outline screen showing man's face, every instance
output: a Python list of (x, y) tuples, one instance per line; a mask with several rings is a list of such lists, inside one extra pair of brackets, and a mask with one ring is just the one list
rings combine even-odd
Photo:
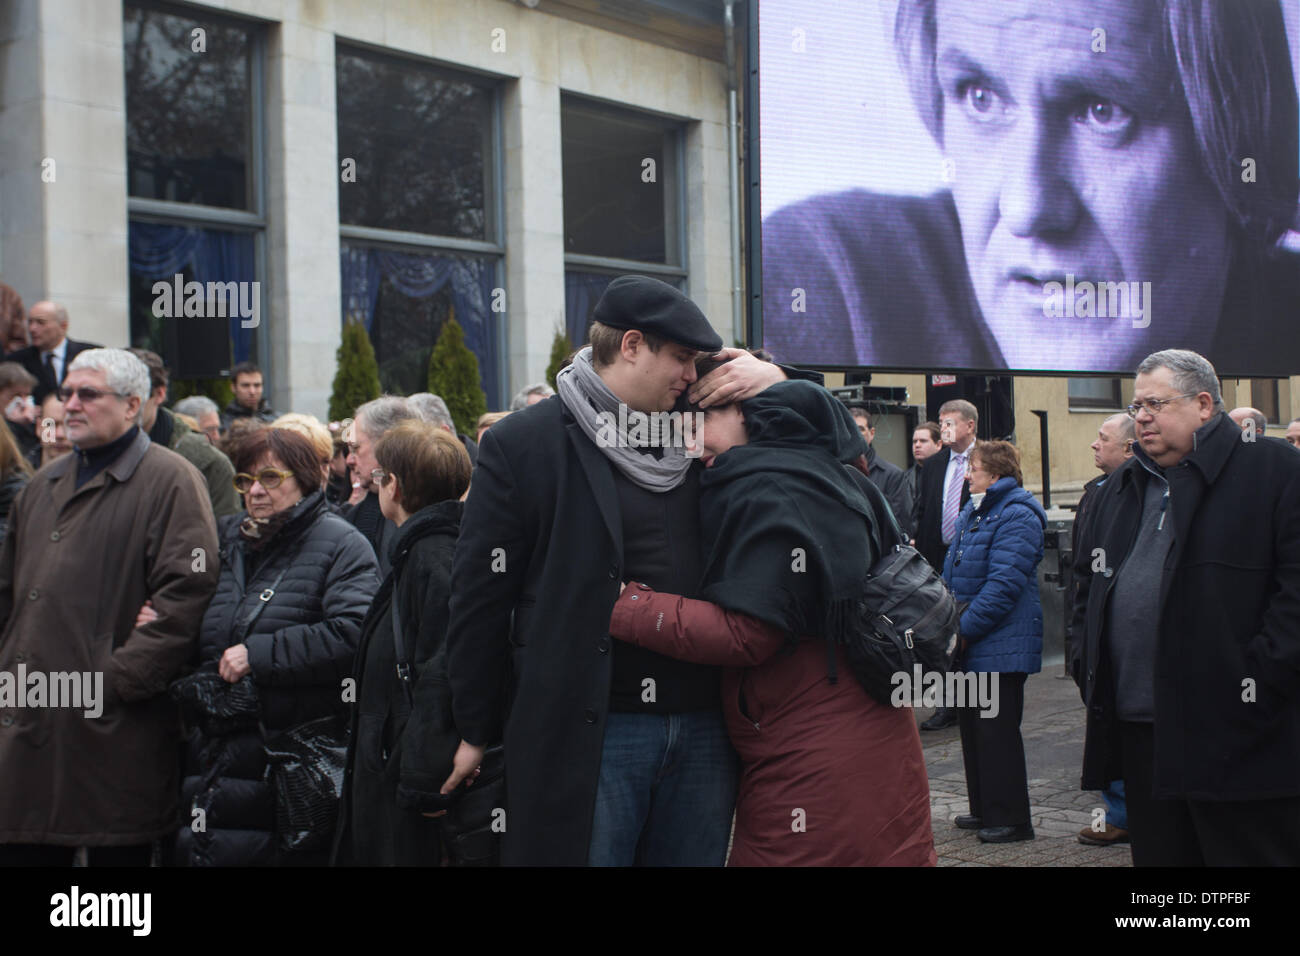
[(1197, 350), (1228, 377), (1286, 377), (1300, 368), (1300, 337), (1294, 334), (1300, 255), (1297, 160), (1300, 0), (1041, 0), (765, 0), (757, 6), (758, 206), (756, 275), (762, 343), (783, 361), (829, 369), (1089, 373), (1130, 376), (1147, 353), (1173, 347)]
[[(1159, 5), (1115, 0), (938, 0), (936, 70), (943, 93), (943, 149), (953, 164), (953, 189), (969, 271), (979, 306), (1011, 367), (1132, 366), (1167, 337), (1176, 322), (1180, 347), (1208, 350), (1222, 301), (1228, 260), (1226, 212), (1211, 183), (1198, 171), (1191, 124), (1173, 66), (1162, 51)], [(1078, 293), (1084, 282), (1099, 293), (1085, 318)]]

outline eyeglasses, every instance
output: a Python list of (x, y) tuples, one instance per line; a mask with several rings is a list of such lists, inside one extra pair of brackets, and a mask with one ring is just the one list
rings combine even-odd
[(381, 468), (377, 468), (370, 471), (370, 477), (373, 484), (377, 485), (381, 485), (385, 483), (390, 474), (390, 473)]
[(244, 473), (239, 473), (234, 476), (233, 485), (239, 493), (246, 494), (255, 482), (261, 484), (264, 489), (272, 490), (280, 486), (283, 480), (293, 476), (293, 472), (270, 468), (264, 468), (256, 476)]
[(1154, 417), (1159, 414), (1163, 408), (1179, 399), (1198, 395), (1199, 391), (1180, 394), (1167, 399), (1149, 399), (1131, 404), (1126, 407), (1126, 411), (1130, 418), (1136, 419), (1139, 413), (1145, 409)]
[(56, 390), (56, 394), (60, 401), (66, 403), (74, 394), (83, 405), (91, 403), (107, 395), (114, 395), (118, 397), (126, 398), (130, 396), (112, 391), (98, 389), (91, 387), (81, 387), (74, 389), (61, 387)]

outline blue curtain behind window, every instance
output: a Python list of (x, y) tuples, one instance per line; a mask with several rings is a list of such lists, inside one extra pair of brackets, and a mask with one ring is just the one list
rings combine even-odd
[(592, 310), (607, 287), (617, 276), (612, 274), (565, 271), (565, 282), (566, 332), (571, 343), (576, 347), (580, 347), (587, 342), (587, 333)]
[(370, 333), (381, 282), (385, 278), (403, 295), (417, 299), (433, 296), (449, 286), (456, 319), (464, 330), (466, 345), (475, 355), (479, 364), (481, 383), (490, 407), (498, 402), (498, 371), (496, 359), (497, 329), (491, 306), (495, 279), (494, 263), (492, 259), (429, 253), (407, 253), (341, 243), (341, 275), (344, 318), (359, 318)]
[[(253, 282), (256, 278), (254, 259), (254, 239), (251, 234), (181, 226), (135, 222), (129, 222), (129, 260), (132, 273), (149, 281), (172, 280), (177, 273), (187, 272), (190, 280), (200, 282)], [(230, 321), (234, 363), (250, 360), (255, 328), (243, 328), (240, 316), (233, 316)]]

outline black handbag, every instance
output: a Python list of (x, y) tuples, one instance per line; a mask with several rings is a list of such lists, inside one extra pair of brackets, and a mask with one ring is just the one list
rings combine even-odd
[[(506, 827), (505, 796), (505, 761), (503, 745), (498, 743), (486, 749), (478, 774), (471, 787), (464, 782), (448, 796), (453, 802), (440, 821), (442, 837), (451, 866), (495, 866), (499, 864), (501, 835)], [(394, 583), (391, 619), (394, 641), (397, 674), (407, 695), (408, 703), (412, 703), (412, 683), (413, 672), (401, 619), (399, 597)]]
[(347, 725), (345, 716), (333, 715), (313, 720), (267, 738), (264, 743), (274, 798), (277, 848), (283, 854), (295, 854), (328, 849), (332, 843), (341, 800), (347, 751)]
[(442, 820), (443, 836), (451, 866), (499, 866), (501, 837), (506, 827), (505, 753), (503, 744), (496, 744), (486, 749), (480, 771), (472, 786), (458, 788), (459, 797)]

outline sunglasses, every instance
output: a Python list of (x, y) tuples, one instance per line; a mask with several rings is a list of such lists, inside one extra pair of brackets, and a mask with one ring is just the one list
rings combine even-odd
[(131, 397), (121, 393), (89, 387), (81, 387), (74, 389), (61, 387), (56, 390), (56, 394), (60, 401), (66, 403), (74, 394), (83, 405), (91, 403), (107, 395), (112, 395), (124, 398)]
[(239, 493), (246, 494), (251, 488), (255, 482), (261, 484), (264, 489), (272, 490), (280, 486), (284, 479), (294, 476), (292, 472), (271, 468), (264, 468), (256, 476), (245, 473), (239, 473), (234, 476), (233, 485)]

